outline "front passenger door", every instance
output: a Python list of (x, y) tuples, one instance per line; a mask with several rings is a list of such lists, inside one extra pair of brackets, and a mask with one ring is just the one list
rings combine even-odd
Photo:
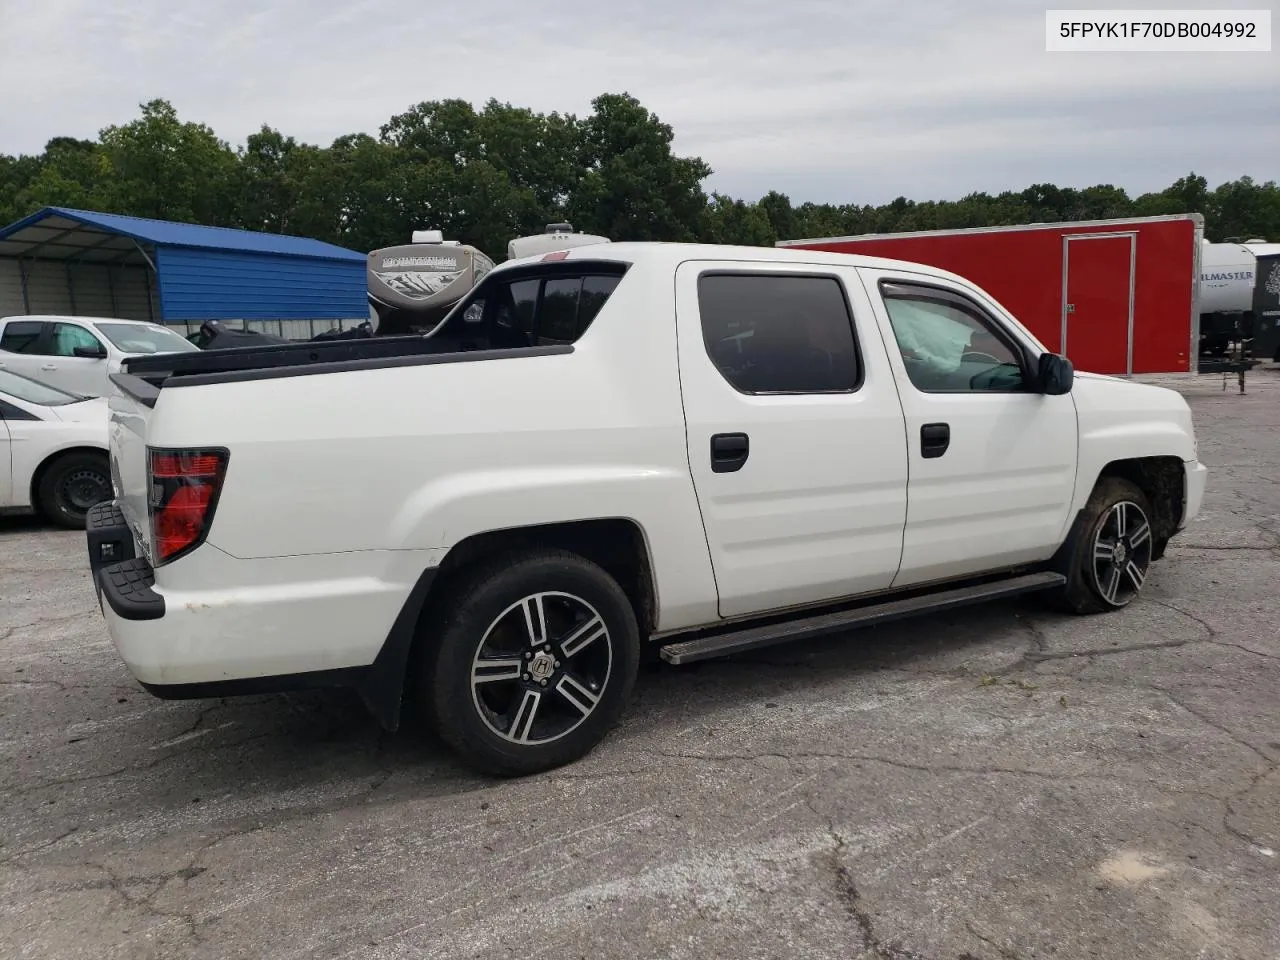
[(884, 334), (899, 381), (909, 453), (908, 503), (901, 568), (895, 588), (976, 574), (1048, 559), (1065, 536), (1077, 476), (1077, 416), (1072, 395), (1048, 396), (1038, 392), (1033, 374), (1039, 353), (1000, 317), (999, 307), (966, 285), (910, 272), (862, 270), (862, 276)]

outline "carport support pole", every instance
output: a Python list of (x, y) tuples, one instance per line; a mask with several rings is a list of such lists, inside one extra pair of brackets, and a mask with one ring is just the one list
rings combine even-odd
[(78, 314), (76, 304), (72, 269), (70, 261), (64, 263), (67, 282), (69, 300), (72, 314), (73, 316)]
[(19, 255), (18, 262), (20, 277), (20, 282), (24, 313), (30, 315), (32, 311), (31, 310), (28, 287), (28, 279), (24, 264), (23, 258)]
[[(148, 311), (148, 319), (155, 323), (155, 311), (152, 292), (151, 275), (144, 272), (143, 277), (146, 287)], [(134, 246), (150, 268), (153, 274), (158, 275), (158, 271), (154, 262), (137, 240), (133, 240)]]

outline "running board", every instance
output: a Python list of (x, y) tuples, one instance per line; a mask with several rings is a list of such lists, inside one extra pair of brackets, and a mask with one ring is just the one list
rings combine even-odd
[(990, 582), (877, 603), (853, 609), (696, 638), (663, 646), (660, 651), (663, 661), (676, 665), (753, 650), (778, 644), (812, 638), (845, 630), (923, 614), (938, 612), (981, 602), (1065, 585), (1067, 579), (1058, 573), (1042, 572)]

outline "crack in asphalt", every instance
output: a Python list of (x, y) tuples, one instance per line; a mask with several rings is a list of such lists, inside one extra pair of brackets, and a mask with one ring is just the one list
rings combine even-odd
[(840, 903), (854, 923), (861, 937), (863, 951), (869, 953), (877, 960), (926, 960), (921, 954), (905, 949), (892, 942), (886, 942), (877, 932), (871, 915), (865, 907), (851, 870), (840, 859), (846, 843), (837, 830), (831, 830), (830, 834), (834, 845), (828, 857), (835, 880), (836, 894)]
[(1257, 788), (1259, 784), (1280, 769), (1280, 765), (1274, 763), (1270, 768), (1262, 771), (1253, 777), (1250, 783), (1246, 786), (1223, 799), (1225, 811), (1222, 820), (1223, 829), (1233, 837), (1255, 848), (1264, 848), (1266, 844), (1233, 825), (1229, 820), (1240, 815), (1235, 808), (1235, 803)]
[[(792, 763), (803, 760), (823, 760), (881, 764), (903, 770), (933, 774), (949, 773), (980, 776), (998, 775), (1024, 777), (1052, 782), (1095, 782), (1150, 786), (1149, 778), (1125, 778), (1113, 774), (1063, 773), (997, 766), (983, 766), (975, 767), (947, 764), (916, 763), (874, 755), (811, 751), (743, 753), (688, 753), (651, 750), (649, 752), (667, 759), (695, 762), (727, 763), (736, 762), (752, 763), (767, 760), (775, 760)], [(1169, 792), (1189, 796), (1207, 796), (1216, 801), (1223, 800), (1222, 796), (1199, 790), (1166, 789)]]
[(1274, 660), (1280, 660), (1280, 655), (1267, 653), (1222, 639), (1220, 633), (1215, 627), (1202, 617), (1187, 610), (1168, 600), (1151, 599), (1147, 601), (1186, 617), (1199, 625), (1207, 632), (1208, 636), (1201, 641), (1220, 646), (1232, 648), (1262, 658)]

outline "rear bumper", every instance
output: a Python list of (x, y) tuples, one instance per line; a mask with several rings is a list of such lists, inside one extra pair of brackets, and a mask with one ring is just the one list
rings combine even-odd
[(139, 552), (117, 503), (103, 503), (91, 510), (86, 522), (86, 545), (99, 605), (115, 647), (133, 676), (152, 693), (165, 699), (267, 693), (315, 686), (357, 686), (375, 660), (426, 562), (414, 551), (239, 560), (208, 544), (156, 572)]
[(100, 607), (105, 612), (104, 601), (118, 617), (126, 620), (139, 621), (161, 619), (165, 613), (165, 599), (153, 590), (154, 573), (149, 563), (137, 555), (134, 539), (123, 514), (115, 502), (104, 502), (90, 509), (86, 518), (86, 536), (91, 572)]

